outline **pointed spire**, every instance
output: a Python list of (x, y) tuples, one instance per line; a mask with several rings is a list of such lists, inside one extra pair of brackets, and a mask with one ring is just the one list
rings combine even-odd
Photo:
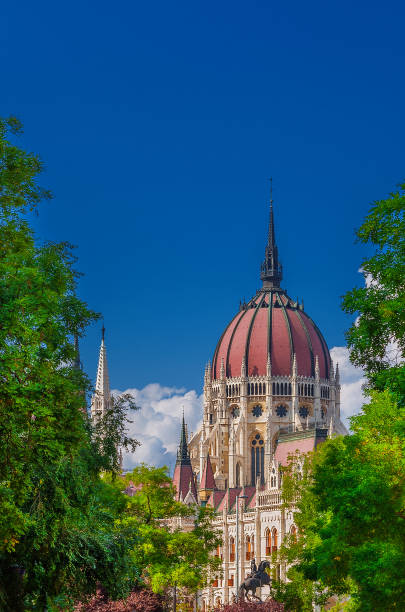
[(81, 370), (82, 366), (80, 358), (80, 354), (79, 343), (78, 335), (77, 332), (74, 336), (74, 345), (75, 355), (72, 366), (76, 369)]
[(103, 323), (102, 332), (102, 337), (100, 349), (96, 381), (95, 389), (95, 393), (92, 398), (91, 405), (91, 414), (93, 418), (102, 416), (110, 407), (111, 403), (111, 395), (108, 370), (107, 357), (106, 349), (104, 340), (105, 336), (105, 329)]
[(266, 368), (266, 373), (267, 377), (271, 377), (271, 357), (269, 352), (268, 354)]
[(105, 342), (105, 328), (103, 323), (102, 332), (102, 339), (100, 349), (98, 366), (96, 382), (96, 392), (100, 393), (106, 398), (110, 399), (110, 389), (108, 367), (107, 360), (107, 356)]
[(272, 187), (272, 179), (270, 179), (270, 209), (269, 220), (268, 239), (265, 251), (265, 259), (261, 266), (261, 279), (263, 282), (263, 286), (267, 288), (279, 288), (282, 277), (282, 267), (278, 259), (278, 251), (275, 239), (273, 204)]
[(339, 363), (336, 364), (335, 376), (335, 380), (338, 385), (340, 382), (340, 378)]
[(297, 365), (296, 353), (295, 352), (293, 356), (292, 373), (292, 377), (297, 377), (298, 374)]
[(329, 378), (331, 382), (331, 384), (334, 380), (334, 364), (332, 359), (330, 359), (330, 367)]
[(246, 358), (245, 353), (242, 358), (241, 371), (241, 377), (244, 378), (247, 376), (246, 367)]
[(184, 410), (183, 408), (182, 422), (180, 440), (180, 442), (177, 453), (177, 459), (176, 464), (183, 465), (191, 465), (190, 457), (189, 454), (187, 441), (186, 426), (184, 416)]
[(320, 376), (319, 359), (318, 355), (316, 355), (315, 360), (315, 379), (318, 380), (319, 380)]
[(222, 356), (221, 360), (220, 375), (220, 379), (225, 379), (225, 371), (224, 360)]
[(207, 382), (210, 383), (211, 381), (211, 362), (209, 359), (207, 366)]

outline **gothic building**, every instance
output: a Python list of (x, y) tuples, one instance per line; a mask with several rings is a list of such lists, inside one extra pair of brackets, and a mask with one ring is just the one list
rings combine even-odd
[[(282, 508), (280, 494), (280, 467), (286, 464), (288, 456), (297, 451), (304, 453), (311, 451), (328, 436), (348, 433), (340, 419), (340, 390), (338, 365), (334, 368), (324, 337), (301, 303), (290, 298), (281, 285), (283, 275), (275, 238), (273, 203), (271, 198), (268, 237), (260, 273), (262, 288), (247, 302), (243, 302), (226, 327), (215, 349), (212, 362), (205, 368), (203, 419), (201, 429), (187, 442), (183, 419), (181, 439), (173, 480), (177, 490), (177, 497), (187, 503), (206, 504), (215, 508), (217, 515), (216, 524), (223, 532), (223, 545), (217, 552), (223, 563), (223, 574), (213, 578), (211, 586), (202, 592), (200, 606), (206, 611), (215, 605), (231, 601), (237, 586), (250, 571), (251, 559), (259, 561), (269, 557), (288, 533), (295, 533), (293, 515)], [(239, 504), (239, 532), (236, 536), (236, 500)], [(235, 565), (239, 557), (239, 576)], [(276, 568), (283, 578), (283, 568)]]

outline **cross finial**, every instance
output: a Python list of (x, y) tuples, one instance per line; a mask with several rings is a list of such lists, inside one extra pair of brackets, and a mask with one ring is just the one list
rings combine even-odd
[(270, 182), (270, 203), (272, 206), (273, 202), (273, 180), (271, 176), (269, 180)]
[(102, 330), (102, 340), (104, 343), (105, 336), (105, 332), (104, 319), (103, 321), (102, 328), (101, 332)]

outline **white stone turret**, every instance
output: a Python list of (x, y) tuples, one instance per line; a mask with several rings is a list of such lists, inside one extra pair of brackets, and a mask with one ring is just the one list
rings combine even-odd
[(292, 411), (292, 422), (294, 430), (300, 428), (300, 424), (298, 412), (299, 395), (298, 394), (298, 380), (297, 382), (298, 371), (296, 355), (294, 352), (293, 359), (292, 367), (291, 384), (291, 389)]
[(319, 358), (316, 354), (315, 361), (315, 374), (314, 397), (314, 412), (315, 424), (319, 426), (321, 422), (321, 409), (320, 394), (321, 396), (320, 387), (320, 379)]
[(91, 404), (91, 415), (92, 419), (96, 420), (102, 417), (111, 406), (111, 395), (108, 370), (106, 347), (104, 338), (105, 336), (105, 329), (103, 324), (102, 333), (102, 339), (100, 349), (96, 381), (95, 392), (92, 397)]

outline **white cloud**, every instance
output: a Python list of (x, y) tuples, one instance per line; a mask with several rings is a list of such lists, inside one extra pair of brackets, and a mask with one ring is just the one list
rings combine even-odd
[(333, 347), (330, 351), (334, 364), (339, 363), (341, 390), (341, 417), (346, 426), (349, 427), (348, 417), (349, 417), (359, 412), (361, 407), (366, 400), (362, 390), (362, 386), (365, 382), (364, 374), (362, 369), (354, 366), (350, 361), (349, 356), (349, 350), (345, 347)]
[[(129, 426), (129, 434), (141, 442), (141, 446), (137, 448), (134, 454), (130, 453), (124, 453), (124, 469), (130, 469), (139, 463), (144, 462), (158, 466), (168, 465), (172, 471), (175, 460), (177, 447), (179, 442), (182, 411), (184, 407), (185, 420), (187, 424), (189, 433), (196, 431), (201, 424), (202, 412), (202, 395), (198, 395), (195, 390), (188, 391), (184, 388), (164, 387), (157, 383), (152, 383), (141, 389), (132, 388), (126, 389), (123, 393), (129, 393), (135, 398), (135, 402), (141, 409), (131, 414), (129, 418), (133, 421)], [(114, 391), (115, 395), (122, 391)]]

